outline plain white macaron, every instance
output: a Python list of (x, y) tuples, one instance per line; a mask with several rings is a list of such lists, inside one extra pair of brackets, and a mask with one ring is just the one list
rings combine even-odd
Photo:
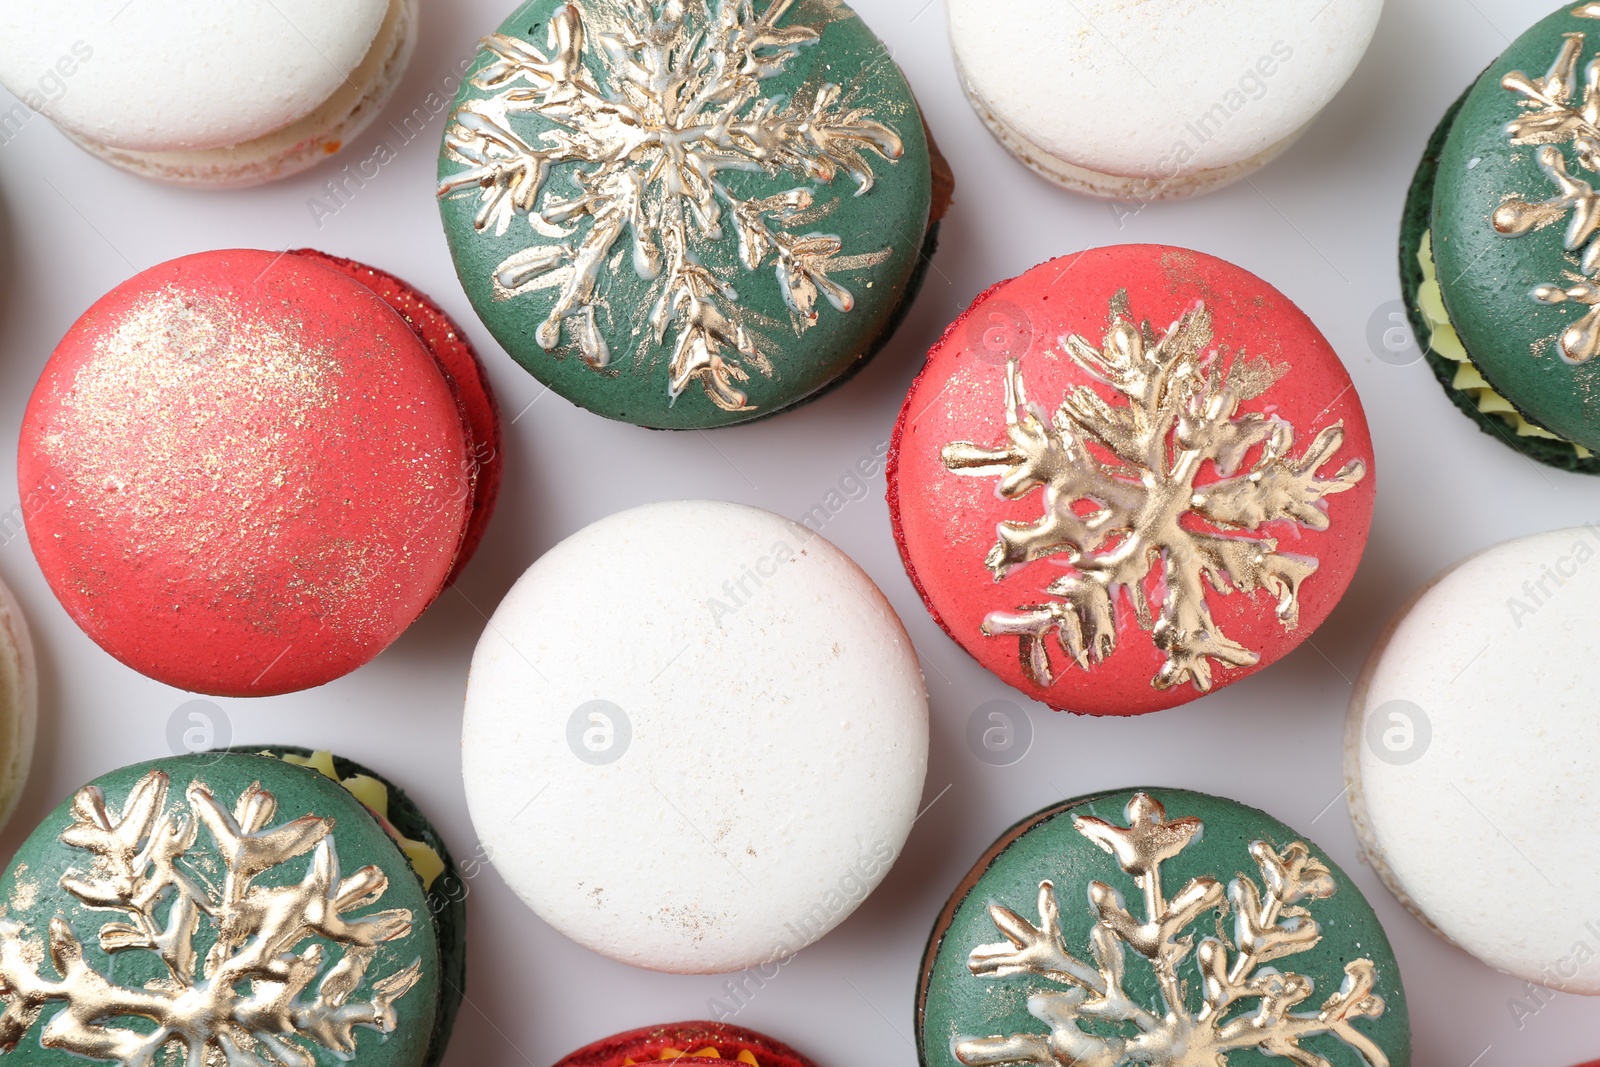
[(512, 889), (554, 928), (594, 951), (631, 965), (679, 973), (722, 973), (787, 958), (843, 921), (881, 881), (899, 854), (914, 821), (925, 778), (929, 739), (926, 693), (914, 649), (896, 614), (869, 577), (848, 557), (812, 531), (769, 512), (729, 502), (687, 501), (647, 505), (602, 519), (554, 547), (516, 583), (489, 623), (474, 657), (467, 694), (463, 746), (464, 787), (473, 823), (493, 863)]
[(1592, 837), (1600, 815), (1600, 713), (1592, 671), (1600, 587), (1600, 529), (1587, 527), (1540, 534), (1499, 545), (1458, 564), (1422, 592), (1381, 638), (1357, 687), (1348, 724), (1345, 754), (1351, 809), (1367, 857), (1399, 899), (1435, 931), (1492, 966), (1531, 982), (1574, 993), (1600, 995), (1600, 853)]
[(1328, 4), (1295, 0), (1077, 0), (1073, 4), (1054, 0), (948, 0), (949, 28), (960, 77), (974, 108), (1009, 151), (1045, 177), (1076, 191), (1114, 199), (1155, 200), (1199, 194), (1243, 178), (1287, 149), (1348, 80), (1368, 47), (1382, 9), (1382, 0), (1341, 0)]
[(0, 826), (4, 825), (14, 811), (26, 782), (32, 761), (37, 719), (37, 680), (35, 660), (28, 627), (19, 605), (10, 590), (0, 581)]
[(157, 180), (221, 187), (257, 184), (302, 171), (337, 151), (375, 117), (398, 83), (415, 44), (418, 0), (163, 0), (0, 0), (0, 82), (27, 106), (45, 115), (86, 149), (125, 169)]

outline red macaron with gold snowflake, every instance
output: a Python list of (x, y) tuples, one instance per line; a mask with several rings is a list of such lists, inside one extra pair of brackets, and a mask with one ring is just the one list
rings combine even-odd
[(486, 376), (460, 330), (427, 298), (388, 273), (318, 253), (227, 250), (191, 255), (149, 269), (112, 290), (79, 318), (52, 355), (25, 412), (19, 447), (19, 480), (28, 535), (41, 569), (68, 614), (105, 650), (138, 672), (179, 688), (223, 696), (273, 695), (318, 686), (358, 668), (391, 644), (457, 575), (477, 545), (492, 512), (500, 471), (499, 418)]
[(564, 1057), (555, 1067), (634, 1067), (667, 1061), (683, 1066), (742, 1065), (746, 1067), (815, 1067), (812, 1061), (788, 1046), (753, 1030), (720, 1022), (696, 1021), (653, 1026), (615, 1035), (595, 1042)]
[(1287, 297), (1248, 271), (1210, 256), (1170, 246), (1106, 247), (1051, 261), (983, 293), (934, 347), (901, 412), (891, 448), (888, 503), (907, 570), (939, 624), (985, 666), (1020, 691), (1057, 709), (1099, 715), (1138, 715), (1178, 705), (1258, 671), (1290, 652), (1325, 620), (1348, 586), (1366, 543), (1374, 501), (1372, 441), (1352, 380), (1326, 338)]

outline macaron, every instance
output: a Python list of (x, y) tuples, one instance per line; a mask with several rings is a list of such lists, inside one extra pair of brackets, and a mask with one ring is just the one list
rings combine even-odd
[(996, 1067), (1003, 1064), (1241, 1064), (1263, 1055), (1330, 1067), (1406, 1067), (1411, 1061), (1408, 1009), (1396, 958), (1374, 912), (1347, 875), (1315, 846), (1271, 816), (1233, 801), (1181, 790), (1145, 788), (1068, 800), (1024, 819), (1001, 836), (962, 880), (939, 915), (922, 962), (916, 1002), (916, 1042), (922, 1067)]
[(628, 1067), (669, 1060), (684, 1066), (707, 1067), (716, 1064), (742, 1064), (746, 1067), (816, 1067), (812, 1061), (788, 1046), (753, 1030), (722, 1023), (702, 1021), (670, 1024), (638, 1029), (599, 1040), (559, 1060), (555, 1067)]
[(476, 833), (507, 885), (553, 928), (597, 953), (634, 966), (676, 973), (721, 973), (786, 959), (843, 922), (881, 881), (902, 850), (917, 813), (925, 779), (929, 740), (927, 698), (915, 651), (895, 613), (869, 577), (842, 552), (806, 528), (766, 511), (721, 501), (680, 501), (643, 506), (602, 519), (550, 549), (519, 579), (492, 617), (474, 655), (466, 698), (463, 744), (465, 794)]
[(0, 581), (0, 828), (9, 820), (19, 800), (31, 767), (36, 730), (38, 702), (38, 682), (36, 665), (28, 624), (16, 599), (4, 583)]
[(1352, 698), (1345, 749), (1350, 806), (1366, 858), (1399, 900), (1432, 929), (1488, 965), (1532, 983), (1575, 994), (1600, 995), (1600, 922), (1587, 905), (1600, 878), (1600, 858), (1584, 836), (1600, 815), (1593, 768), (1600, 759), (1600, 722), (1596, 722), (1586, 667), (1593, 654), (1585, 642), (1600, 584), (1600, 530), (1584, 527), (1538, 534), (1498, 545), (1460, 562), (1420, 592), (1379, 639)]
[(1149, 201), (1202, 194), (1241, 180), (1278, 157), (1297, 140), (1352, 75), (1366, 51), (1382, 12), (1382, 0), (1344, 0), (1335, 4), (1287, 4), (1271, 0), (1214, 0), (1155, 11), (1126, 0), (1015, 0), (998, 6), (988, 0), (948, 0), (949, 31), (960, 80), (975, 111), (1008, 151), (1043, 177), (1076, 192), (1118, 200)]
[[(436, 890), (459, 880), (433, 830), (401, 794), (355, 764), (281, 748), (276, 755), (226, 751), (167, 758), (123, 768), (91, 782), (54, 810), (23, 844), (0, 880), (0, 988), (5, 989), (0, 1051), (38, 1065), (109, 1059), (122, 1063), (247, 1061), (267, 1056), (280, 1063), (346, 1062), (363, 1067), (437, 1067), (458, 1005), (465, 933), (460, 903), (437, 903)], [(398, 844), (414, 836), (417, 855), (430, 855), (429, 876)], [(358, 795), (386, 805), (375, 812)]]
[(351, 141), (375, 118), (398, 85), (415, 46), (419, 0), (244, 0), (222, 4), (198, 0), (167, 0), (161, 3), (110, 3), (105, 0), (61, 0), (47, 4), (0, 0), (0, 22), (8, 30), (0, 42), (0, 82), (29, 108), (45, 115), (83, 148), (119, 168), (159, 181), (218, 188), (247, 186), (283, 178), (312, 167)]
[(909, 392), (890, 443), (887, 499), (905, 567), (933, 616), (952, 638), (1008, 684), (1055, 709), (1098, 715), (1133, 715), (1174, 707), (1245, 677), (1285, 656), (1320, 625), (1344, 595), (1367, 540), (1374, 499), (1373, 448), (1360, 401), (1337, 354), (1309, 318), (1278, 290), (1238, 266), (1185, 249), (1142, 244), (1098, 249), (1051, 261), (988, 290), (949, 327)]
[(316, 254), (232, 250), (193, 255), (152, 268), (111, 291), (76, 323), (52, 355), (24, 414), (18, 462), (29, 538), (44, 575), (70, 616), (105, 650), (140, 673), (182, 689), (224, 696), (269, 695), (307, 689), (340, 677), (374, 658), (416, 620), (465, 562), (493, 508), (500, 459), (493, 396), (461, 333), (428, 300), (388, 275)]
[(1400, 234), (1401, 281), (1412, 324), (1431, 368), (1453, 402), (1486, 432), (1538, 462), (1574, 471), (1600, 474), (1600, 400), (1600, 244), (1587, 197), (1600, 169), (1600, 132), (1585, 101), (1600, 76), (1600, 3), (1566, 4), (1518, 38), (1449, 111), (1429, 142), (1410, 190)]
[(887, 342), (919, 287), (950, 195), (949, 171), (936, 156), (912, 92), (884, 44), (842, 0), (681, 1), (662, 8), (585, 0), (529, 0), (490, 37), (455, 100), (438, 167), (444, 229), (464, 288), (489, 330), (516, 360), (554, 392), (605, 417), (654, 428), (705, 429), (760, 418), (811, 398), (857, 369)]

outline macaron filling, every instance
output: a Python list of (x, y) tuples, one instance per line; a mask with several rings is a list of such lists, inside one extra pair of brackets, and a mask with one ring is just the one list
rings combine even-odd
[(1130, 175), (1105, 172), (1082, 167), (1050, 152), (1000, 117), (988, 103), (957, 60), (958, 77), (972, 107), (991, 132), (1011, 154), (1041, 176), (1072, 191), (1106, 199), (1148, 201), (1188, 198), (1224, 188), (1267, 166), (1294, 145), (1311, 125), (1307, 123), (1280, 141), (1247, 158), (1221, 167), (1193, 170), (1169, 163), (1170, 174)]
[(0, 827), (8, 820), (21, 794), (31, 766), (37, 721), (37, 676), (31, 637), (20, 607), (7, 587), (0, 582)]
[(336, 153), (375, 118), (399, 81), (414, 49), (418, 19), (418, 0), (393, 0), (367, 53), (328, 99), (307, 115), (278, 130), (240, 144), (160, 151), (140, 151), (109, 146), (67, 130), (68, 136), (86, 150), (112, 164), (153, 180), (228, 189), (258, 184), (297, 173)]
[(225, 751), (272, 757), (311, 770), (339, 783), (361, 803), (409, 861), (424, 890), (433, 920), (442, 968), (438, 1016), (425, 1065), (435, 1067), (441, 1061), (464, 995), (466, 976), (466, 883), (438, 831), (403, 790), (369, 768), (326, 751), (292, 746), (236, 746)]
[(1417, 256), (1422, 272), (1422, 281), (1417, 290), (1415, 310), (1429, 328), (1428, 350), (1459, 365), (1451, 383), (1452, 387), (1472, 397), (1481, 413), (1501, 418), (1521, 437), (1534, 437), (1554, 441), (1571, 447), (1580, 459), (1590, 458), (1593, 453), (1585, 447), (1569, 441), (1531, 420), (1488, 382), (1472, 359), (1450, 319), (1432, 251), (1432, 229), (1423, 233)]

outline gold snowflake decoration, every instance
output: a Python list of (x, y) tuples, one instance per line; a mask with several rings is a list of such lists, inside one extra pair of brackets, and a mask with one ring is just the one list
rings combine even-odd
[[(796, 0), (772, 0), (759, 16), (752, 0), (591, 0), (562, 5), (550, 21), (546, 51), (505, 33), (485, 39), (494, 60), (472, 79), (490, 97), (467, 101), (456, 111), (446, 135), (446, 156), (466, 168), (442, 180), (439, 196), (478, 195), (477, 230), (503, 236), (517, 216), (525, 216), (540, 242), (507, 258), (494, 272), (495, 294), (505, 300), (552, 287), (559, 291), (535, 338), (546, 352), (560, 345), (565, 330), (590, 365), (605, 368), (613, 357), (595, 317), (603, 275), (626, 268), (649, 285), (648, 344), (672, 343), (668, 394), (673, 401), (696, 380), (715, 404), (730, 411), (753, 410), (737, 384), (750, 378), (745, 365), (772, 371), (758, 338), (747, 326), (734, 285), (709, 265), (706, 253), (732, 242), (741, 268), (752, 273), (771, 263), (797, 335), (817, 321), (819, 295), (840, 313), (852, 310), (855, 297), (833, 275), (882, 263), (890, 250), (845, 256), (838, 235), (797, 231), (831, 212), (805, 184), (759, 199), (742, 199), (723, 181), (724, 172), (758, 171), (827, 187), (843, 171), (863, 196), (875, 183), (868, 152), (894, 162), (904, 153), (899, 135), (849, 103), (839, 84), (809, 84), (791, 98), (768, 96), (762, 83), (785, 72), (797, 54), (821, 40), (815, 27), (780, 25)], [(570, 164), (571, 194), (550, 189), (548, 177), (561, 164)], [(535, 113), (546, 128), (525, 138), (521, 118)]]
[[(993, 448), (958, 441), (943, 448), (943, 464), (958, 475), (999, 478), (999, 495), (1015, 501), (1042, 487), (1044, 514), (1039, 523), (1003, 522), (986, 561), (997, 582), (1034, 560), (1060, 556), (1073, 570), (1044, 589), (1054, 599), (988, 615), (983, 634), (1018, 638), (1023, 672), (1041, 687), (1058, 681), (1049, 646), (1055, 645), (1085, 671), (1115, 651), (1119, 600), (1125, 591), (1137, 621), (1167, 658), (1151, 684), (1162, 690), (1189, 680), (1202, 693), (1212, 687), (1212, 661), (1233, 668), (1255, 665), (1260, 655), (1224, 635), (1212, 616), (1208, 596), (1265, 591), (1276, 599), (1275, 616), (1287, 630), (1298, 626), (1300, 584), (1318, 568), (1315, 558), (1280, 552), (1275, 537), (1244, 535), (1281, 520), (1321, 532), (1331, 525), (1323, 498), (1353, 488), (1366, 474), (1362, 460), (1351, 460), (1330, 479), (1317, 474), (1344, 443), (1342, 421), (1323, 428), (1300, 456), (1293, 455), (1295, 429), (1284, 419), (1240, 410), (1241, 404), (1265, 393), (1288, 368), (1212, 349), (1212, 316), (1202, 303), (1189, 310), (1159, 339), (1148, 322), (1134, 325), (1124, 290), (1112, 299), (1110, 324), (1102, 347), (1074, 334), (1064, 340), (1065, 354), (1115, 393), (1109, 402), (1087, 384), (1071, 388), (1053, 416), (1029, 402), (1019, 363), (1008, 365), (1005, 402), (1006, 442)], [(1209, 460), (1220, 478), (1200, 485), (1198, 481)]]
[[(230, 814), (200, 782), (187, 788), (188, 815), (167, 808), (168, 776), (153, 770), (134, 787), (119, 814), (108, 810), (100, 789), (88, 786), (74, 797), (73, 821), (60, 840), (94, 857), (89, 872), (69, 871), (59, 884), (88, 909), (121, 915), (98, 929), (99, 948), (109, 955), (152, 953), (161, 974), (139, 986), (123, 985), (92, 968), (71, 920), (60, 914), (50, 920), (47, 943), (39, 944), (18, 922), (0, 922), (0, 1050), (12, 1051), (49, 1003), (61, 1003), (40, 1033), (41, 1046), (130, 1067), (149, 1067), (163, 1050), (176, 1050), (177, 1061), (196, 1066), (305, 1067), (317, 1061), (317, 1046), (344, 1060), (355, 1056), (357, 1026), (390, 1034), (397, 1024), (394, 1005), (420, 978), (420, 961), (371, 983), (367, 1000), (354, 999), (381, 945), (410, 935), (412, 912), (401, 908), (350, 918), (349, 913), (376, 903), (388, 888), (387, 876), (374, 865), (342, 878), (330, 819), (305, 817), (274, 827), (277, 799), (257, 784), (242, 794)], [(193, 851), (201, 825), (211, 837), (223, 868), (217, 886), (201, 875)], [(269, 888), (254, 882), (308, 852), (312, 856), (301, 879)], [(203, 928), (215, 937), (202, 956), (197, 944)]]
[[(1555, 197), (1534, 203), (1518, 195), (1507, 198), (1492, 214), (1493, 227), (1502, 236), (1519, 237), (1557, 222), (1570, 212), (1563, 245), (1578, 269), (1565, 271), (1562, 283), (1539, 285), (1530, 295), (1541, 304), (1558, 305), (1570, 302), (1587, 306), (1590, 310), (1557, 337), (1560, 354), (1571, 363), (1586, 363), (1600, 353), (1600, 240), (1600, 199), (1588, 179), (1570, 172), (1561, 145), (1571, 143), (1577, 163), (1586, 174), (1600, 173), (1600, 56), (1591, 61), (1583, 71), (1580, 100), (1573, 102), (1580, 86), (1579, 67), (1586, 36), (1568, 33), (1556, 61), (1545, 76), (1534, 80), (1518, 70), (1503, 77), (1502, 87), (1519, 94), (1524, 113), (1507, 124), (1506, 132), (1513, 146), (1539, 145), (1535, 159), (1556, 189)], [(1600, 19), (1600, 3), (1587, 3), (1570, 12), (1573, 16)]]
[[(1119, 889), (1098, 880), (1088, 885), (1089, 904), (1096, 921), (1090, 937), (1092, 964), (1067, 951), (1054, 884), (1040, 882), (1037, 926), (1000, 904), (991, 904), (988, 914), (1006, 940), (974, 948), (967, 963), (972, 974), (985, 977), (1034, 976), (1052, 984), (1028, 997), (1029, 1013), (1049, 1026), (1049, 1032), (955, 1039), (954, 1053), (968, 1067), (1031, 1064), (1041, 1067), (1226, 1067), (1231, 1053), (1248, 1049), (1285, 1059), (1299, 1067), (1329, 1067), (1329, 1060), (1300, 1044), (1306, 1038), (1328, 1034), (1355, 1050), (1370, 1067), (1389, 1067), (1387, 1055), (1354, 1023), (1383, 1016), (1387, 1005), (1374, 991), (1378, 974), (1371, 959), (1346, 962), (1341, 986), (1315, 1011), (1296, 1011), (1316, 991), (1313, 979), (1265, 965), (1312, 949), (1321, 940), (1321, 930), (1304, 903), (1330, 898), (1337, 889), (1330, 870), (1297, 841), (1280, 852), (1266, 841), (1254, 841), (1248, 848), (1261, 873), (1261, 886), (1241, 873), (1225, 887), (1213, 877), (1194, 878), (1169, 899), (1162, 884), (1162, 865), (1182, 853), (1204, 830), (1199, 818), (1169, 820), (1161, 802), (1138, 793), (1127, 806), (1125, 828), (1085, 815), (1074, 818), (1075, 830), (1113, 856), (1142, 893), (1143, 915), (1131, 914)], [(1151, 967), (1162, 1003), (1154, 1009), (1131, 996), (1125, 987), (1129, 950)], [(1219, 932), (1232, 905), (1233, 937), (1207, 936), (1196, 945), (1192, 926), (1214, 912)], [(1192, 954), (1201, 994), (1196, 1007), (1179, 973)]]

